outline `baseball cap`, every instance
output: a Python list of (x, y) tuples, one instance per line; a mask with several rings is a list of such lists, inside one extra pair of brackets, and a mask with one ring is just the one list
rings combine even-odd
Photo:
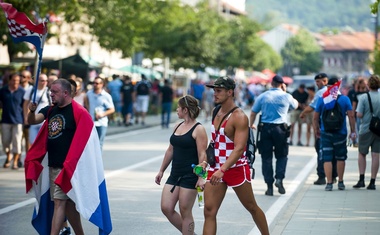
[(236, 85), (234, 80), (227, 76), (223, 77), (219, 77), (219, 78), (215, 80), (214, 84), (205, 85), (208, 87), (213, 88), (224, 88), (228, 90), (233, 89), (235, 89)]
[(338, 78), (337, 77), (333, 77), (328, 80), (328, 84), (326, 85), (333, 85), (338, 82)]
[(284, 81), (282, 77), (278, 75), (275, 75), (272, 79), (272, 81), (279, 83), (284, 83)]
[(316, 75), (314, 79), (317, 80), (317, 79), (328, 78), (327, 74), (325, 73), (320, 73)]

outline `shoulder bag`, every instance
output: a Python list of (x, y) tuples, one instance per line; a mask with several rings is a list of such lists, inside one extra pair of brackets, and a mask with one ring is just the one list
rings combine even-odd
[(380, 118), (374, 115), (373, 110), (373, 108), (370, 95), (367, 93), (369, 104), (371, 115), (372, 115), (369, 127), (370, 131), (371, 131), (375, 134), (379, 136), (380, 136)]

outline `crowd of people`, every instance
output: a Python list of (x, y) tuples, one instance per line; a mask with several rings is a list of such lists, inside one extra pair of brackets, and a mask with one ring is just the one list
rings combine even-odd
[[(293, 143), (294, 126), (299, 125), (295, 143), (299, 146), (304, 146), (301, 140), (303, 123), (307, 125), (306, 146), (311, 145), (311, 136), (314, 132), (314, 144), (317, 154), (317, 179), (313, 184), (325, 186), (325, 191), (332, 191), (335, 182), (340, 190), (345, 190), (344, 178), (345, 162), (347, 158), (347, 143), (352, 143), (358, 147), (358, 158), (359, 180), (352, 188), (365, 188), (366, 157), (370, 149), (372, 158), (371, 177), (367, 190), (376, 190), (375, 182), (379, 168), (380, 138), (368, 129), (372, 114), (368, 105), (371, 101), (374, 116), (380, 116), (380, 77), (374, 74), (368, 79), (358, 79), (346, 95), (337, 90), (333, 100), (343, 118), (342, 123), (336, 131), (331, 131), (328, 127), (325, 115), (326, 109), (330, 109), (324, 99), (327, 93), (341, 82), (337, 77), (329, 77), (324, 73), (315, 75), (315, 81), (318, 91), (313, 86), (307, 87), (302, 84), (292, 93), (287, 92), (287, 86), (281, 76), (275, 75), (271, 81), (271, 88), (266, 90), (258, 85), (237, 84), (235, 80), (228, 77), (221, 77), (212, 82), (206, 84), (197, 79), (192, 82), (188, 95), (179, 98), (176, 109), (178, 118), (184, 120), (175, 126), (155, 182), (160, 184), (166, 169), (171, 165), (171, 172), (162, 190), (161, 207), (162, 212), (175, 227), (184, 234), (194, 234), (195, 227), (192, 210), (197, 193), (196, 186), (203, 190), (205, 199), (203, 234), (217, 234), (217, 213), (223, 201), (227, 188), (231, 187), (250, 214), (262, 234), (270, 234), (265, 215), (256, 202), (251, 185), (251, 172), (245, 155), (248, 129), (253, 127), (257, 132), (257, 146), (262, 162), (262, 172), (267, 188), (265, 195), (273, 196), (273, 185), (278, 188), (278, 194), (287, 194), (283, 181), (286, 177), (289, 148)], [(59, 116), (66, 120), (56, 120), (74, 127), (65, 129), (64, 137), (65, 141), (54, 142), (67, 150), (76, 128), (73, 112), (78, 112), (77, 104), (71, 105), (74, 99), (93, 121), (98, 137), (101, 151), (109, 123), (128, 126), (141, 124), (146, 126), (146, 116), (149, 110), (161, 110), (161, 128), (169, 128), (170, 119), (175, 93), (169, 80), (164, 80), (162, 86), (158, 80), (151, 82), (142, 74), (141, 81), (134, 84), (129, 76), (113, 75), (110, 80), (97, 76), (92, 83), (90, 88), (86, 89), (81, 78), (73, 76), (67, 79), (60, 79), (54, 74), (41, 74), (35, 88), (30, 71), (25, 70), (20, 73), (11, 74), (0, 90), (0, 100), (2, 108), (1, 140), (6, 157), (3, 167), (17, 169), (23, 165), (21, 154), (23, 136), (25, 141), (24, 149), (28, 151), (45, 121)], [(76, 234), (83, 234), (82, 224), (70, 220), (77, 218), (75, 206), (67, 202), (68, 198), (62, 190), (55, 186), (53, 181), (51, 185), (53, 189), (52, 195), (57, 212), (52, 224), (52, 233), (63, 232), (67, 224), (62, 224), (65, 220), (65, 208), (71, 211), (72, 218), (68, 218)], [(211, 141), (214, 147), (215, 165), (209, 165), (206, 155), (208, 140), (205, 127), (196, 119), (204, 109), (206, 122), (211, 119)], [(67, 152), (58, 152), (48, 147), (51, 177), (56, 178), (62, 168)], [(205, 179), (194, 174), (191, 165), (200, 165), (208, 175)], [(60, 134), (49, 125), (49, 133), (60, 137)], [(249, 118), (240, 108), (251, 107)], [(217, 104), (221, 107), (212, 119), (213, 109)], [(273, 170), (273, 155), (276, 160)], [(179, 203), (179, 211), (175, 210)]]

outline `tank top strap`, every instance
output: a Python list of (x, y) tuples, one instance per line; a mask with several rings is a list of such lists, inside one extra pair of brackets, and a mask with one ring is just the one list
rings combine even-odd
[(174, 134), (179, 127), (181, 125), (185, 122), (184, 121), (180, 123), (179, 123), (177, 127), (174, 129), (173, 134)]

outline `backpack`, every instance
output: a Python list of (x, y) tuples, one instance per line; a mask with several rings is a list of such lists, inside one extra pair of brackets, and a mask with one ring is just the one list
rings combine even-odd
[(147, 83), (142, 81), (139, 84), (138, 82), (137, 89), (137, 94), (140, 95), (148, 95), (149, 93), (149, 87)]
[[(245, 155), (249, 164), (250, 168), (254, 170), (253, 165), (253, 164), (255, 161), (255, 155), (256, 149), (254, 133), (253, 134), (252, 128), (249, 127), (248, 130), (248, 135), (246, 147)], [(218, 105), (214, 108), (212, 118), (212, 123), (214, 120), (216, 115), (220, 109), (222, 105)], [(253, 180), (254, 175), (254, 171), (253, 170), (252, 178)]]
[(333, 108), (329, 110), (326, 110), (324, 106), (323, 108), (322, 115), (322, 121), (324, 126), (324, 130), (327, 132), (336, 132), (341, 130), (344, 122), (344, 118), (341, 109), (340, 105), (338, 104), (339, 94)]

